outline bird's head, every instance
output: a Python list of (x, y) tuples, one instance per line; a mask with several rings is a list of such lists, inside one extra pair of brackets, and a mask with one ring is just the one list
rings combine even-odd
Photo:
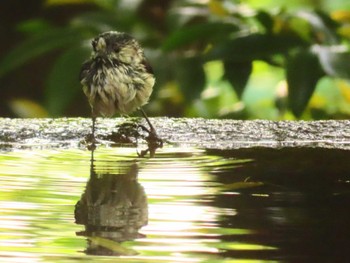
[(92, 42), (93, 52), (93, 56), (106, 58), (110, 60), (117, 60), (127, 64), (136, 64), (141, 62), (144, 60), (144, 56), (143, 51), (138, 42), (134, 38), (129, 35), (125, 33), (114, 31), (110, 31), (101, 34), (96, 37)]

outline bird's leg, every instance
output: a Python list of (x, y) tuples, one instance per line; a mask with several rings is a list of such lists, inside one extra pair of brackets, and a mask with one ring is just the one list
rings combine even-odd
[(95, 139), (95, 128), (96, 118), (93, 114), (92, 119), (92, 137), (94, 141)]
[(95, 131), (96, 117), (93, 113), (92, 116), (92, 133), (89, 139), (89, 140), (91, 143), (91, 144), (88, 148), (93, 151), (96, 149), (96, 146)]
[(141, 112), (143, 116), (146, 120), (149, 126), (150, 126), (150, 131), (148, 131), (157, 137), (156, 131), (154, 127), (150, 121), (147, 115), (143, 109), (141, 108), (138, 109), (141, 111)]
[(148, 148), (147, 150), (142, 152), (139, 156), (142, 157), (147, 154), (148, 150), (150, 153), (151, 157), (153, 157), (157, 148), (162, 148), (163, 144), (163, 140), (160, 138), (158, 136), (154, 127), (150, 121), (146, 114), (142, 108), (138, 109), (140, 110), (143, 116), (146, 120), (150, 128), (149, 131), (147, 128), (142, 125), (138, 126), (150, 134), (149, 135), (149, 136), (145, 138), (148, 144)]

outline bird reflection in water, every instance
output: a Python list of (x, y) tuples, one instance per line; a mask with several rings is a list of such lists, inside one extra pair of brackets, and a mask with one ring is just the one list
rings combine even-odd
[(94, 163), (94, 153), (92, 150), (90, 177), (85, 190), (75, 207), (75, 217), (76, 223), (85, 226), (85, 230), (76, 233), (79, 236), (83, 236), (87, 237), (88, 243), (85, 253), (95, 255), (112, 255), (116, 256), (129, 255), (135, 255), (137, 252), (129, 248), (124, 247), (121, 243), (144, 237), (139, 231), (141, 227), (147, 225), (148, 221), (148, 211), (147, 198), (143, 187), (139, 184), (137, 179), (138, 173), (138, 165), (136, 161), (119, 161), (119, 164), (114, 163), (112, 167), (97, 167)]

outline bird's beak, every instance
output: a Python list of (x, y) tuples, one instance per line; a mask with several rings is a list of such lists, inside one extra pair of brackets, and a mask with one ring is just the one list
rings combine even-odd
[(104, 39), (105, 38), (100, 37), (98, 40), (96, 47), (96, 50), (100, 52), (105, 52), (106, 50), (106, 43)]

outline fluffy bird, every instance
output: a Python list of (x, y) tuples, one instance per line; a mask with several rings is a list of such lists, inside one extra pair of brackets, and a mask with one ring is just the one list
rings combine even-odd
[(97, 116), (110, 117), (117, 113), (124, 115), (131, 113), (138, 109), (141, 111), (150, 127), (150, 133), (154, 138), (158, 138), (154, 128), (145, 113), (141, 107), (147, 103), (152, 92), (155, 81), (152, 69), (145, 56), (143, 50), (138, 42), (133, 37), (126, 33), (114, 31), (110, 31), (101, 34), (92, 40), (92, 46), (93, 50), (90, 59), (85, 62), (82, 66), (80, 74), (80, 81), (83, 86), (83, 91), (87, 97), (92, 110), (92, 132), (93, 140), (95, 137), (95, 124)]

